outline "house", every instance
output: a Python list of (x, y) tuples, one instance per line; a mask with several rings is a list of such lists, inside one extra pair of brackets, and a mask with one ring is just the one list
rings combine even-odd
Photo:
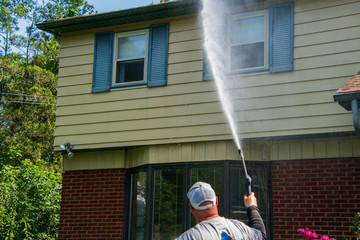
[[(135, 8), (43, 22), (36, 26), (59, 37), (61, 42), (55, 144), (57, 151), (66, 141), (72, 146), (73, 158), (64, 157), (64, 166), (59, 233), (59, 239), (173, 239), (194, 224), (187, 204), (186, 193), (193, 182), (200, 180), (210, 183), (218, 194), (220, 212), (222, 216), (246, 220), (242, 200), (244, 193), (244, 169), (218, 96), (213, 74), (205, 51), (200, 18), (201, 2), (197, 0), (180, 0)], [(225, 75), (236, 82), (231, 89), (237, 95), (233, 99), (242, 147), (252, 184), (270, 239), (300, 239), (298, 228), (308, 227), (319, 234), (340, 239), (344, 236), (351, 237), (349, 228), (356, 212), (360, 212), (360, 147), (359, 132), (354, 129), (357, 107), (343, 109), (338, 103), (359, 102), (359, 88), (349, 95), (342, 91), (335, 93), (360, 70), (360, 2), (356, 0), (271, 0), (245, 1), (226, 1), (232, 12), (225, 19), (226, 28), (219, 34), (224, 40), (226, 63)], [(243, 31), (254, 31), (249, 39), (241, 40)], [(240, 53), (248, 57), (245, 62), (238, 57)]]

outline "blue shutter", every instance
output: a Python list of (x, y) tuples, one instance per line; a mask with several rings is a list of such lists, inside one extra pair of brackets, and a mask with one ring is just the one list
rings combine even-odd
[(293, 22), (294, 14), (294, 5), (292, 1), (287, 3), (277, 4), (270, 7), (270, 18), (269, 51), (270, 49), (269, 55), (270, 71), (273, 72), (289, 71), (293, 70), (293, 44), (294, 20)]
[(94, 63), (93, 72), (93, 85), (92, 92), (100, 92), (109, 91), (110, 89), (112, 79), (112, 75), (113, 47), (113, 32), (105, 32), (101, 33), (95, 35)]
[(169, 24), (162, 24), (160, 25), (154, 25), (150, 27), (149, 42), (148, 68), (147, 79), (147, 83), (149, 87), (160, 86), (167, 84), (167, 73), (168, 51), (168, 46)]
[(212, 80), (213, 78), (213, 76), (209, 60), (208, 59), (205, 52), (204, 51), (203, 58), (203, 80)]

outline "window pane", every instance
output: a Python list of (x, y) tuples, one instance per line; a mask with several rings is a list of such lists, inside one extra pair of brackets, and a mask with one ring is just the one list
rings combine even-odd
[(117, 63), (116, 76), (116, 83), (123, 83), (132, 82), (143, 81), (144, 77), (144, 59), (128, 62), (119, 62)]
[(258, 67), (263, 67), (265, 59), (264, 58), (264, 43), (253, 43), (255, 44), (250, 44), (234, 46), (231, 49), (231, 66), (231, 70), (242, 69)]
[(263, 42), (265, 38), (264, 33), (264, 24), (265, 20), (264, 16), (260, 16), (256, 17), (240, 19), (239, 19), (232, 21), (232, 34), (231, 43), (234, 44), (242, 44), (246, 43)]
[(132, 36), (122, 37), (118, 39), (118, 59), (123, 59), (144, 57), (145, 56), (146, 40), (146, 36), (147, 35), (144, 34), (140, 35), (136, 35)]
[[(231, 191), (232, 197), (232, 204), (231, 217), (238, 220), (247, 221), (247, 214), (245, 206), (244, 207), (243, 197), (245, 194), (245, 175), (243, 167), (235, 166), (231, 167), (232, 185)], [(266, 191), (267, 183), (267, 173), (265, 168), (257, 167), (255, 168), (248, 168), (248, 173), (252, 180), (252, 191), (254, 192), (257, 199), (258, 205), (261, 215), (264, 220), (264, 223), (266, 223), (266, 211), (267, 209), (266, 205), (267, 199), (267, 189)]]
[(145, 239), (146, 214), (145, 209), (146, 211), (146, 186), (147, 174), (148, 173), (144, 172), (133, 173), (132, 178), (131, 204), (130, 211), (131, 211), (130, 222), (130, 239), (141, 240)]
[(170, 239), (174, 239), (178, 236), (182, 234), (183, 230), (183, 209), (184, 205), (183, 200), (184, 189), (183, 182), (183, 174), (184, 174), (182, 169), (166, 169), (162, 170), (154, 170), (154, 197), (153, 220), (153, 239), (166, 240)]
[[(207, 167), (201, 166), (203, 167), (199, 167), (191, 168), (191, 179), (190, 186), (199, 181), (205, 182), (210, 184), (215, 191), (216, 194), (218, 198), (218, 207), (219, 213), (220, 215), (224, 215), (223, 208), (224, 203), (223, 194), (223, 168), (221, 167)], [(192, 216), (191, 221), (191, 226), (195, 226), (196, 222), (194, 218)]]

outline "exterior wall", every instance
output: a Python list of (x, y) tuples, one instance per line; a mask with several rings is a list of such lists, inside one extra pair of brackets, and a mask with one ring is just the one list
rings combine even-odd
[(67, 240), (76, 239), (123, 239), (125, 220), (125, 169), (114, 169), (110, 170), (74, 171), (68, 171), (63, 174), (62, 195), (59, 230), (59, 239)]
[[(56, 129), (55, 134), (55, 147), (69, 140), (78, 149), (86, 149), (165, 144), (190, 142), (227, 140), (231, 139), (230, 131), (219, 104), (213, 81), (202, 81), (203, 56), (201, 34), (196, 16), (184, 16), (175, 18), (149, 22), (64, 34), (61, 41), (61, 51)], [(238, 97), (234, 104), (240, 120), (240, 137), (249, 138), (353, 131), (351, 114), (333, 102), (332, 94), (359, 70), (358, 62), (360, 39), (357, 33), (360, 29), (359, 20), (359, 1), (355, 0), (338, 1), (334, 0), (313, 1), (309, 0), (296, 0), (295, 4), (294, 71), (278, 73), (263, 73), (243, 75), (234, 87), (234, 92)], [(94, 32), (114, 30), (121, 31), (145, 27), (160, 22), (170, 22), (168, 70), (168, 85), (154, 88), (138, 87), (114, 89), (109, 92), (95, 94), (91, 94), (94, 44)], [(267, 1), (262, 4), (270, 4), (281, 1)]]
[[(214, 82), (202, 80), (203, 54), (201, 32), (196, 15), (174, 18), (65, 34), (61, 36), (61, 46), (55, 147), (67, 141), (74, 145), (75, 155), (72, 159), (64, 158), (63, 187), (59, 239), (123, 239), (125, 209), (125, 169), (150, 164), (218, 160), (238, 160), (237, 150), (232, 141), (230, 130), (219, 103)], [(332, 94), (359, 70), (360, 22), (360, 2), (356, 0), (295, 0), (294, 72), (247, 74), (233, 77), (238, 80), (233, 91), (238, 96), (234, 102), (239, 119), (240, 137), (245, 139), (242, 144), (247, 161), (270, 161), (273, 165), (273, 225), (274, 239), (296, 239), (301, 237), (295, 230), (308, 226), (314, 231), (340, 239), (345, 235), (350, 236), (348, 227), (355, 212), (360, 210), (359, 182), (360, 142), (358, 138), (332, 136), (315, 139), (306, 138), (302, 135), (353, 132), (352, 114), (333, 102)], [(96, 32), (133, 30), (164, 22), (170, 22), (168, 70), (168, 86), (151, 88), (139, 87), (116, 89), (103, 93), (91, 94), (94, 51), (94, 36)], [(277, 0), (260, 4), (271, 4), (284, 1)], [(277, 137), (294, 136), (281, 140)], [(97, 151), (104, 148), (108, 151)]]
[(302, 235), (297, 233), (297, 229), (307, 227), (321, 235), (326, 235), (332, 238), (341, 239), (345, 236), (350, 239), (354, 237), (350, 232), (350, 226), (356, 213), (360, 211), (360, 178), (359, 174), (360, 168), (360, 158), (340, 158), (336, 159), (319, 159), (272, 162), (273, 209), (273, 239), (300, 239)]
[[(147, 146), (123, 150), (103, 151), (76, 153), (73, 158), (64, 158), (64, 171), (82, 170), (103, 169), (130, 168), (150, 164), (157, 164), (208, 161), (227, 160), (239, 160), (238, 151), (233, 141), (213, 141), (211, 142), (203, 142), (159, 145)], [(352, 157), (360, 157), (360, 140), (356, 137), (338, 137), (334, 138), (325, 138), (298, 140), (295, 139), (291, 140), (247, 140), (242, 142), (243, 152), (247, 161), (280, 161), (306, 159), (347, 158)]]

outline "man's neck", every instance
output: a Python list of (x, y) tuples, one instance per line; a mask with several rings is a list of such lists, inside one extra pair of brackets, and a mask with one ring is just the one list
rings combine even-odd
[(214, 214), (216, 215), (213, 215), (205, 217), (200, 218), (198, 222), (199, 223), (203, 221), (205, 221), (213, 218), (220, 217), (219, 214)]
[(207, 215), (199, 215), (197, 219), (196, 218), (197, 222), (197, 223), (201, 223), (200, 222), (208, 220), (214, 218), (219, 217), (219, 214), (215, 213), (217, 214)]

